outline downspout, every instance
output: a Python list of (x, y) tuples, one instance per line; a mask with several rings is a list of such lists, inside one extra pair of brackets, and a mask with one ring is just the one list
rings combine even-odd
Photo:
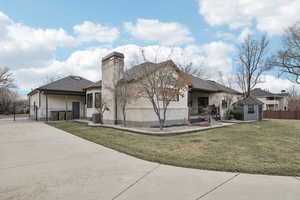
[(117, 114), (118, 113), (117, 110), (118, 108), (117, 103), (117, 99), (116, 90), (114, 93), (115, 107), (115, 118), (114, 123), (116, 126), (118, 117)]
[(28, 96), (29, 110), (29, 118), (28, 116), (29, 120), (31, 116), (31, 96)]
[(48, 94), (47, 89), (45, 90), (46, 96), (46, 120), (48, 123)]

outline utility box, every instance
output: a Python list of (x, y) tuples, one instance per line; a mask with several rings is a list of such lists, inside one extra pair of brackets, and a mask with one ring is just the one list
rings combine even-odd
[(55, 121), (59, 120), (59, 112), (55, 111), (51, 111), (50, 114), (50, 119), (51, 121)]
[(59, 111), (59, 120), (65, 120), (65, 111)]
[(66, 111), (66, 120), (72, 120), (72, 111)]

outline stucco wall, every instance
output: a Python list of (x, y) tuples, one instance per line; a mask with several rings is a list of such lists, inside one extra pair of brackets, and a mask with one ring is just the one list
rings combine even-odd
[[(38, 92), (34, 94), (30, 96), (29, 95), (30, 110), (29, 114), (30, 118), (34, 119), (35, 117), (34, 108), (34, 104), (38, 109), (39, 107), (39, 92)], [(39, 113), (36, 114), (39, 116)]]
[[(135, 125), (146, 125), (144, 126), (158, 125), (158, 119), (156, 114), (153, 109), (152, 105), (147, 98), (141, 97), (131, 102), (127, 105), (126, 114), (127, 121), (128, 121), (130, 125), (130, 122), (135, 123)], [(184, 96), (183, 97), (179, 97), (179, 101), (174, 101), (170, 103), (167, 110), (166, 119), (167, 123), (166, 124), (170, 123), (174, 124), (178, 124), (187, 123), (188, 117), (187, 95), (187, 91), (186, 91)], [(118, 120), (121, 121), (123, 120), (123, 114), (120, 108), (118, 110)]]
[[(50, 119), (50, 112), (53, 111), (66, 111), (64, 110), (72, 111), (72, 102), (79, 102), (80, 104), (80, 116), (81, 118), (85, 117), (84, 98), (83, 96), (63, 95), (48, 95), (48, 119)], [(41, 93), (40, 95), (40, 99), (39, 97), (39, 93), (33, 94), (35, 95), (30, 96), (30, 105), (31, 103), (30, 110), (30, 115), (33, 119), (34, 116), (33, 103), (35, 100), (38, 107), (38, 119), (41, 120), (45, 120), (46, 118), (46, 95), (45, 95)], [(41, 101), (39, 103), (39, 98)]]

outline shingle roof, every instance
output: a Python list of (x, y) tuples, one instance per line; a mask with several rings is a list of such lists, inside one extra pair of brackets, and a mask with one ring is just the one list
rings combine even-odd
[(84, 88), (88, 87), (90, 85), (95, 83), (84, 78), (77, 76), (67, 76), (67, 77), (57, 80), (48, 84), (42, 86), (35, 89), (31, 92), (28, 94), (30, 94), (35, 91), (40, 90), (48, 90), (59, 91), (78, 92), (84, 92)]
[(272, 93), (268, 91), (264, 90), (260, 88), (256, 88), (252, 90), (251, 90), (250, 94), (253, 96), (258, 97), (266, 97), (281, 96), (288, 96), (288, 93)]
[(196, 89), (208, 91), (217, 92), (224, 92), (236, 94), (240, 94), (241, 93), (237, 91), (233, 89), (232, 89), (214, 81), (210, 80), (204, 80), (197, 77), (191, 76), (192, 82), (192, 89)]
[(92, 84), (85, 88), (86, 89), (99, 88), (103, 87), (102, 86), (102, 80), (100, 80)]
[[(127, 72), (129, 77), (128, 80), (129, 81), (138, 79), (145, 74), (143, 70), (145, 70), (146, 67), (147, 73), (151, 73), (162, 67), (171, 66), (175, 67), (176, 70), (179, 70), (172, 60), (167, 60), (167, 61), (159, 63), (146, 62), (135, 66), (128, 70)], [(201, 79), (197, 77), (190, 75), (190, 78), (192, 82), (192, 88), (195, 89), (207, 91), (216, 92), (224, 92), (231, 93), (240, 94), (239, 92), (230, 88), (220, 84), (214, 81)]]
[(253, 104), (258, 105), (263, 105), (264, 103), (252, 96), (248, 96), (250, 97), (243, 98), (243, 99), (236, 102), (235, 104), (240, 105), (247, 105), (251, 104), (249, 105)]
[[(31, 92), (29, 94), (37, 90), (48, 90), (65, 91), (78, 92), (82, 92), (86, 89), (95, 88), (101, 88), (102, 84), (101, 80), (95, 83), (93, 82), (78, 76), (69, 76), (58, 80), (35, 89)], [(127, 81), (136, 80), (140, 78), (144, 75), (145, 69), (147, 73), (151, 73), (162, 67), (173, 66), (175, 70), (179, 70), (172, 60), (168, 60), (160, 63), (155, 63), (147, 62), (137, 65), (128, 70), (127, 73), (129, 77), (126, 77)], [(220, 84), (214, 81), (201, 79), (197, 77), (190, 75), (192, 83), (191, 85), (192, 89), (196, 89), (201, 90), (213, 92), (225, 92), (230, 93), (241, 94), (239, 92), (230, 88)]]
[(177, 67), (172, 60), (169, 60), (159, 63), (145, 62), (141, 64), (133, 66), (132, 68), (128, 69), (126, 73), (128, 74), (127, 81), (136, 80), (140, 79), (143, 76), (145, 76), (145, 74), (149, 74), (154, 72), (158, 69), (163, 67), (172, 66), (178, 69)]

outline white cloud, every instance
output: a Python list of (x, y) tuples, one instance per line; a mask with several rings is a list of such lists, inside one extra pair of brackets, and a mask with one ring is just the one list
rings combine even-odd
[(234, 34), (227, 32), (220, 31), (216, 32), (216, 37), (220, 39), (231, 41), (235, 41), (236, 40), (236, 36)]
[(249, 26), (255, 23), (257, 29), (261, 31), (266, 32), (271, 35), (274, 34), (281, 34), (285, 28), (292, 25), (296, 22), (300, 20), (300, 16), (298, 11), (300, 10), (300, 0), (290, 0), (286, 1), (280, 0), (219, 0), (214, 1), (210, 0), (199, 0), (199, 13), (204, 16), (205, 20), (211, 25), (223, 25), (227, 24), (231, 28), (233, 29), (241, 27)]
[(249, 36), (252, 34), (252, 31), (247, 27), (243, 29), (240, 34), (238, 38), (239, 41), (242, 42)]
[(148, 41), (157, 42), (164, 45), (173, 45), (186, 43), (193, 42), (194, 38), (192, 37), (190, 32), (187, 28), (182, 25), (178, 23), (172, 22), (160, 22), (159, 20), (147, 19), (138, 19), (136, 24), (131, 23), (133, 22), (128, 22), (124, 23), (124, 26), (127, 31), (131, 34), (138, 39)]
[(280, 90), (287, 90), (293, 86), (295, 86), (296, 89), (300, 90), (300, 85), (295, 84), (290, 81), (286, 79), (279, 78), (272, 75), (263, 75), (262, 77), (263, 83), (258, 84), (257, 87), (259, 87), (268, 90), (272, 92), (278, 93), (282, 91)]
[(73, 27), (75, 33), (78, 34), (78, 40), (82, 42), (96, 41), (101, 42), (112, 42), (116, 40), (118, 38), (119, 32), (117, 28), (104, 26), (99, 24), (93, 24), (95, 23), (89, 21), (85, 21), (83, 24), (77, 25)]
[[(108, 47), (104, 47), (92, 48), (73, 52), (65, 61), (52, 60), (52, 62), (40, 68), (24, 68), (13, 71), (19, 87), (23, 90), (29, 90), (42, 84), (48, 76), (49, 77), (59, 75), (67, 75), (71, 74), (75, 75), (79, 75), (93, 81), (98, 81), (101, 77), (101, 58), (109, 53), (113, 51), (118, 51), (125, 54), (125, 65), (128, 67), (133, 64), (137, 64), (143, 62), (140, 53), (141, 48), (144, 50), (146, 57), (149, 61), (155, 61), (159, 62), (167, 59), (171, 59), (178, 64), (186, 64), (191, 62), (195, 65), (204, 69), (205, 75), (214, 80), (219, 81), (219, 71), (223, 73), (224, 77), (231, 77), (232, 63), (230, 55), (234, 50), (233, 46), (223, 42), (213, 42), (202, 46), (193, 45), (189, 45), (185, 47), (176, 47), (172, 48), (167, 46), (163, 46), (155, 45), (151, 46), (125, 45), (114, 48)], [(294, 85), (290, 81), (270, 75), (264, 75), (263, 77), (264, 83), (260, 84), (257, 86), (274, 92), (279, 92), (283, 89), (287, 89)]]
[(93, 81), (98, 81), (101, 77), (101, 58), (113, 51), (118, 51), (124, 53), (125, 57), (125, 63), (126, 67), (143, 62), (141, 55), (141, 48), (144, 50), (146, 57), (149, 61), (154, 61), (159, 62), (168, 59), (172, 59), (175, 63), (182, 64), (186, 64), (191, 62), (197, 67), (202, 67), (207, 73), (204, 75), (212, 75), (208, 72), (221, 71), (228, 74), (231, 70), (231, 60), (228, 54), (234, 49), (229, 45), (222, 42), (213, 42), (203, 46), (189, 45), (185, 47), (177, 47), (173, 48), (166, 46), (152, 45), (154, 46), (146, 46), (142, 47), (137, 45), (125, 45), (114, 48), (102, 47), (88, 49), (74, 52), (64, 61), (58, 61), (53, 59), (49, 64), (45, 65), (41, 68), (35, 67), (18, 69), (13, 71), (18, 85), (22, 90), (29, 90), (38, 86), (44, 82), (47, 76), (48, 77), (59, 75), (68, 75), (70, 74), (82, 76)]
[(104, 43), (110, 43), (116, 39), (118, 34), (117, 29), (103, 26), (89, 22), (85, 22), (80, 25), (74, 26), (74, 30), (77, 35), (75, 36), (68, 34), (63, 28), (55, 29), (47, 29), (35, 28), (15, 22), (3, 13), (0, 10), (0, 62), (2, 66), (6, 66), (14, 69), (26, 67), (41, 67), (46, 65), (54, 59), (55, 50), (59, 47), (70, 47), (77, 46), (84, 42), (96, 41)]

